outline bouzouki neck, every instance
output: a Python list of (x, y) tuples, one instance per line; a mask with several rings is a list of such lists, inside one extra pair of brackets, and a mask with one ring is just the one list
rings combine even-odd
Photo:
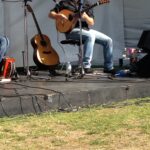
[[(109, 3), (109, 0), (100, 0), (98, 1), (89, 7), (82, 10), (81, 13), (81, 14), (88, 11), (89, 10), (95, 7), (105, 3)], [(80, 13), (80, 12), (79, 11), (79, 13)]]
[(98, 1), (89, 7), (84, 9), (84, 10), (81, 11), (82, 13), (88, 11), (88, 10), (100, 5), (105, 3), (109, 3), (109, 0), (100, 0)]

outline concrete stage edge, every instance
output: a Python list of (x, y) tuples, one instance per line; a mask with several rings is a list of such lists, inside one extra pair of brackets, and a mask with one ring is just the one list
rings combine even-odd
[(110, 78), (109, 75), (101, 73), (97, 73), (93, 75), (86, 75), (81, 79), (77, 79), (67, 78), (67, 82), (65, 76), (61, 75), (62, 76), (49, 77), (48, 72), (40, 72), (38, 76), (31, 76), (31, 78), (24, 76), (20, 76), (18, 80), (15, 80), (8, 83), (0, 83), (0, 117), (6, 116), (10, 116), (22, 114), (37, 113), (56, 110), (67, 111), (72, 111), (77, 110), (81, 107), (86, 107), (92, 105), (96, 105), (107, 104), (113, 102), (134, 98), (141, 98), (150, 96), (150, 79), (136, 78), (128, 77), (124, 77)]

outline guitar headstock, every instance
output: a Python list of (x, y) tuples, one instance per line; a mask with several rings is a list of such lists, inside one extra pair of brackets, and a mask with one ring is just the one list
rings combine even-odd
[(32, 13), (33, 11), (33, 10), (29, 4), (25, 5), (27, 6), (28, 11)]
[(98, 0), (99, 4), (109, 3), (111, 1), (107, 0), (99, 0), (99, 2)]

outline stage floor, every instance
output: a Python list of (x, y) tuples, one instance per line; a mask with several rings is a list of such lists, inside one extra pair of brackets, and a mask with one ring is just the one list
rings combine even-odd
[(99, 105), (132, 98), (139, 98), (146, 97), (150, 96), (150, 79), (141, 78), (133, 77), (112, 77), (108, 74), (104, 74), (100, 69), (95, 69), (95, 74), (86, 75), (82, 78), (66, 78), (64, 73), (62, 70), (58, 76), (50, 77), (48, 71), (38, 71), (38, 75), (33, 75), (29, 76), (23, 75), (19, 75), (19, 78), (10, 82), (0, 82), (0, 116), (9, 116), (21, 114), (38, 113), (55, 110), (58, 111), (74, 111), (78, 110), (78, 108), (82, 107), (86, 107), (92, 105)]

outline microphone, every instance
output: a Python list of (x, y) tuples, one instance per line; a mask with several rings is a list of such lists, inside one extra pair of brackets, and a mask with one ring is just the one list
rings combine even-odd
[(80, 0), (79, 5), (79, 6), (78, 10), (81, 11), (82, 11), (82, 8), (84, 0)]
[(32, 2), (32, 0), (24, 0), (25, 6), (26, 6), (28, 1)]
[(57, 4), (58, 4), (58, 1), (56, 0), (52, 0)]
[(83, 5), (83, 1), (85, 0), (80, 0), (80, 4)]
[(55, 1), (56, 5), (59, 5), (59, 2), (57, 0), (53, 0), (54, 3)]
[(28, 1), (32, 2), (32, 0), (24, 0), (25, 3), (29, 2)]

